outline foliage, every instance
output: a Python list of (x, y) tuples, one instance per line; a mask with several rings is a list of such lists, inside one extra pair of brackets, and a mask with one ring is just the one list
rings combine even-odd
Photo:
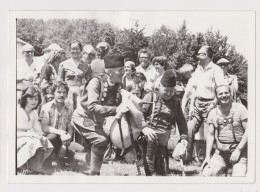
[(145, 27), (141, 27), (137, 20), (131, 28), (121, 30), (109, 23), (101, 23), (94, 19), (53, 19), (49, 20), (21, 19), (17, 19), (17, 37), (31, 44), (35, 47), (36, 53), (35, 55), (42, 55), (42, 50), (52, 43), (56, 43), (64, 48), (68, 57), (70, 56), (69, 50), (68, 46), (71, 40), (76, 39), (81, 41), (83, 45), (87, 44), (91, 44), (95, 47), (98, 42), (105, 41), (109, 43), (114, 49), (119, 51), (129, 60), (133, 60), (138, 66), (138, 50), (143, 47), (148, 47), (151, 49), (154, 56), (165, 55), (168, 59), (168, 67), (177, 69), (186, 63), (192, 64), (195, 68), (197, 65), (197, 60), (196, 56), (198, 51), (202, 45), (207, 44), (213, 48), (214, 53), (213, 60), (215, 63), (221, 58), (227, 58), (231, 63), (229, 66), (230, 73), (237, 75), (239, 83), (239, 88), (238, 95), (247, 101), (247, 68), (248, 62), (243, 56), (236, 51), (235, 47), (227, 43), (228, 37), (224, 36), (218, 31), (214, 32), (211, 28), (205, 33), (200, 33), (194, 34), (189, 31), (185, 20), (179, 29), (173, 29), (164, 25), (163, 25), (149, 36), (145, 36)]
[(146, 28), (140, 28), (139, 25), (138, 21), (136, 21), (133, 28), (128, 29), (120, 30), (116, 36), (116, 44), (115, 46), (127, 59), (132, 61), (136, 63), (137, 65), (138, 61), (138, 50), (144, 47), (147, 47), (148, 45), (148, 38), (144, 36), (144, 29)]

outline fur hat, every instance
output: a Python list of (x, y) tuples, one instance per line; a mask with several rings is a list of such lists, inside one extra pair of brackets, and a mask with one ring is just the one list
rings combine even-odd
[(124, 67), (124, 57), (120, 54), (107, 54), (104, 58), (105, 68), (111, 68)]
[(165, 72), (163, 75), (161, 79), (161, 85), (165, 87), (175, 87), (176, 85), (176, 81), (175, 72), (171, 69), (170, 69), (166, 71)]

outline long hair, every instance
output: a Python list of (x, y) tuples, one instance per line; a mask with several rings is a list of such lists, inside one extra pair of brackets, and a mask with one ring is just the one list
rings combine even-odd
[(23, 110), (26, 106), (27, 104), (27, 100), (28, 96), (30, 98), (37, 96), (38, 96), (38, 103), (34, 109), (37, 109), (39, 105), (40, 105), (42, 101), (40, 91), (34, 86), (30, 86), (24, 90), (23, 91), (21, 97), (18, 102)]

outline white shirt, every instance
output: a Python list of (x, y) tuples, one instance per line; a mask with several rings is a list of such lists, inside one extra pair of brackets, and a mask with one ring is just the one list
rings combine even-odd
[(17, 61), (17, 79), (29, 78), (31, 76), (35, 78), (39, 75), (44, 64), (44, 62), (41, 57), (37, 57), (39, 58), (33, 58), (33, 63), (29, 66), (25, 60), (26, 59), (21, 59)]
[(151, 65), (149, 65), (147, 69), (145, 69), (140, 65), (136, 67), (136, 72), (140, 72), (144, 74), (147, 80), (147, 81), (144, 88), (146, 90), (152, 90), (152, 88), (154, 84), (156, 76), (156, 69)]
[(224, 85), (225, 84), (224, 79), (224, 74), (222, 69), (211, 61), (204, 70), (201, 65), (198, 65), (193, 75), (191, 85), (189, 85), (189, 89), (191, 88), (190, 86), (194, 87), (195, 89), (195, 97), (201, 97), (207, 99), (214, 99), (215, 97), (215, 88), (220, 85)]
[(42, 131), (38, 116), (37, 112), (36, 110), (32, 110), (29, 115), (29, 118), (27, 115), (23, 108), (22, 108), (19, 106), (17, 106), (17, 131), (35, 132), (36, 133), (39, 135), (42, 135)]

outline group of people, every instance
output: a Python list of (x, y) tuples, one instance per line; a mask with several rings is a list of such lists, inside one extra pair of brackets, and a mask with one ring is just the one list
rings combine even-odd
[[(62, 165), (65, 156), (69, 159), (69, 163), (73, 164), (80, 159), (89, 166), (88, 175), (100, 175), (105, 153), (111, 143), (109, 135), (104, 129), (108, 117), (112, 116), (118, 120), (131, 109), (131, 100), (122, 100), (122, 90), (126, 90), (138, 99), (138, 103), (142, 116), (139, 128), (140, 136), (134, 140), (141, 148), (143, 163), (146, 175), (166, 175), (169, 157), (167, 147), (172, 128), (177, 128), (180, 134), (179, 141), (173, 156), (177, 159), (183, 159), (185, 163), (192, 162), (194, 136), (199, 130), (202, 124), (208, 128), (206, 157), (202, 165), (203, 175), (209, 176), (222, 174), (228, 167), (233, 166), (233, 176), (245, 175), (247, 170), (247, 109), (241, 104), (236, 102), (236, 92), (238, 88), (236, 76), (227, 73), (228, 60), (224, 58), (220, 59), (216, 65), (212, 62), (213, 52), (210, 46), (202, 46), (197, 55), (198, 65), (195, 71), (193, 66), (185, 63), (181, 69), (167, 69), (167, 59), (164, 55), (152, 58), (151, 51), (147, 48), (143, 48), (138, 51), (139, 66), (132, 61), (125, 59), (118, 51), (113, 51), (107, 42), (99, 42), (95, 50), (92, 45), (83, 45), (78, 41), (72, 41), (69, 45), (71, 57), (65, 61), (65, 51), (58, 45), (54, 43), (44, 50), (44, 56), (35, 58), (33, 45), (25, 44), (22, 49), (24, 59), (17, 61), (17, 96), (18, 100), (17, 115), (17, 170), (28, 169), (32, 171), (51, 175), (51, 168), (54, 162)], [(120, 133), (118, 137), (122, 137), (122, 128), (119, 124)], [(180, 74), (185, 81), (181, 81)]]

